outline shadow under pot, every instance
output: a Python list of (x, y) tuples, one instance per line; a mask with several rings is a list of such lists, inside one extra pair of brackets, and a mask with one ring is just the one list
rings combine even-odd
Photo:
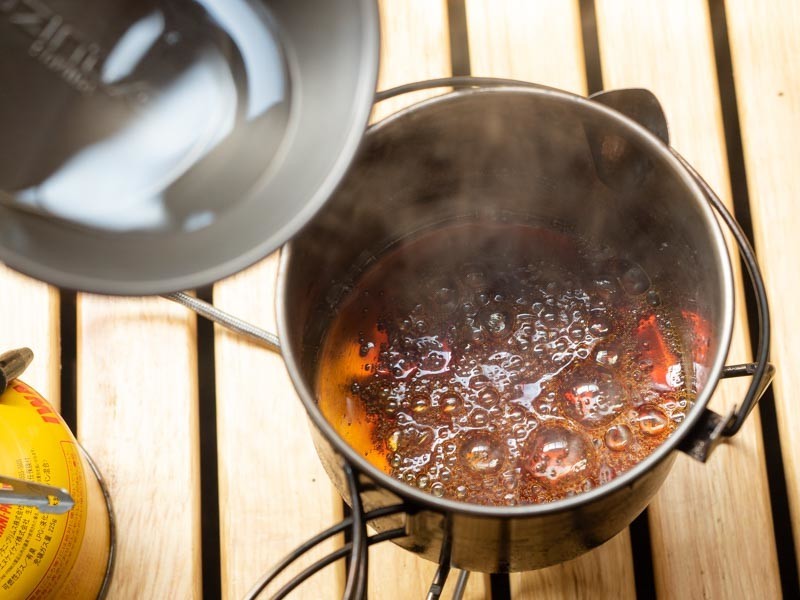
[[(724, 368), (732, 331), (733, 305), (731, 263), (711, 206), (719, 201), (690, 167), (668, 147), (663, 113), (651, 93), (641, 90), (620, 91), (589, 99), (548, 88), (498, 80), (455, 79), (418, 84), (409, 88), (455, 85), (456, 90), (407, 108), (371, 127), (345, 180), (321, 212), (283, 250), (279, 275), (278, 324), (286, 365), (312, 423), (313, 440), (327, 472), (346, 501), (353, 503), (343, 462), (359, 472), (361, 504), (366, 511), (403, 502), (407, 510), (372, 522), (378, 532), (405, 528), (397, 544), (428, 559), (471, 571), (504, 572), (534, 569), (571, 559), (615, 536), (643, 510), (666, 478), (679, 448), (704, 461), (716, 442), (735, 432), (771, 378), (764, 348), (758, 364)], [(719, 379), (725, 375), (756, 374), (741, 411), (722, 417), (705, 408)], [(596, 310), (608, 319), (592, 320)]]

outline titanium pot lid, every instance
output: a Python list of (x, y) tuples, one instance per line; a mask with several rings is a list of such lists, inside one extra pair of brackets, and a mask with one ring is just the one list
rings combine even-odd
[(293, 236), (321, 207), (346, 171), (362, 136), (373, 102), (377, 75), (379, 24), (374, 0), (330, 0), (313, 4), (279, 0), (207, 0), (165, 1), (50, 0), (34, 3), (12, 0), (0, 3), (0, 109), (0, 260), (16, 270), (61, 287), (110, 294), (158, 294), (204, 286), (255, 263)]

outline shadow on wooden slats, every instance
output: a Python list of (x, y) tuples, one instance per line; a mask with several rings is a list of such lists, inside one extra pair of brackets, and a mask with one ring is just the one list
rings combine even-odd
[(109, 597), (123, 600), (143, 598), (197, 598), (201, 596), (199, 482), (195, 316), (181, 307), (159, 298), (138, 299), (114, 298), (80, 294), (77, 301), (78, 428), (81, 440), (107, 479), (114, 503), (117, 523), (117, 557)]
[[(473, 75), (508, 77), (536, 82), (581, 94), (586, 94), (586, 81), (578, 1), (563, 2), (510, 0), (500, 2), (489, 0), (467, 0), (467, 10), (472, 68)], [(577, 598), (600, 597), (635, 598), (634, 575), (630, 539), (627, 529), (611, 541), (578, 559), (551, 568), (511, 576), (512, 590), (523, 597), (552, 598), (572, 597)]]
[(0, 265), (0, 349), (0, 353), (16, 348), (25, 346), (31, 348), (35, 355), (34, 361), (22, 378), (58, 408), (60, 404), (60, 334), (59, 295), (57, 289), (27, 277)]
[[(778, 597), (780, 590), (758, 413), (757, 410), (733, 442), (718, 449), (705, 466), (679, 455), (672, 474), (649, 509), (657, 590), (660, 597), (691, 598)], [(695, 0), (679, 0), (667, 3), (658, 0), (598, 1), (596, 6), (603, 74), (606, 88), (645, 87), (653, 91), (661, 101), (668, 119), (673, 146), (692, 162), (727, 203), (731, 202), (709, 16), (706, 3)], [(735, 334), (728, 362), (745, 362), (750, 354), (738, 261), (734, 261), (736, 269), (737, 307)], [(742, 400), (747, 381), (724, 382), (709, 405), (719, 412)]]
[[(280, 355), (252, 344), (238, 336), (217, 328), (215, 338), (216, 362), (218, 458), (220, 510), (220, 532), (223, 598), (240, 599), (262, 575), (296, 546), (342, 518), (342, 505), (320, 464), (311, 441), (305, 410), (297, 397)], [(275, 331), (275, 283), (279, 256), (277, 252), (257, 265), (214, 286), (214, 301), (217, 306), (259, 326)], [(297, 590), (295, 597), (321, 599), (341, 597), (343, 589), (342, 567), (340, 563), (323, 571)], [(341, 537), (323, 545), (313, 556), (318, 557), (342, 545)], [(280, 585), (268, 588), (273, 594)], [(303, 569), (291, 569), (292, 576)], [(288, 576), (278, 580), (286, 583)]]
[(795, 393), (800, 386), (800, 373), (798, 369), (800, 317), (796, 303), (800, 250), (800, 202), (800, 173), (796, 167), (800, 149), (800, 6), (795, 0), (775, 0), (767, 3), (754, 0), (726, 0), (725, 3), (748, 186), (756, 247), (767, 286), (773, 322), (772, 335), (772, 360), (777, 363), (777, 377), (774, 386), (777, 413), (796, 547), (800, 547), (800, 409)]

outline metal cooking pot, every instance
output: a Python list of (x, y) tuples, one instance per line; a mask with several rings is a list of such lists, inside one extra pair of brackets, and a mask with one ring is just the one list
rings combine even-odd
[[(381, 97), (446, 85), (464, 88), (414, 105), (369, 128), (357, 158), (337, 191), (312, 222), (283, 248), (278, 281), (278, 328), (286, 366), (311, 420), (313, 440), (327, 472), (347, 502), (360, 504), (368, 511), (402, 503), (406, 513), (376, 519), (372, 525), (380, 532), (404, 530), (395, 543), (427, 558), (467, 570), (501, 572), (535, 569), (570, 559), (616, 535), (642, 511), (665, 480), (679, 448), (704, 461), (716, 443), (736, 432), (771, 379), (773, 368), (767, 363), (769, 319), (760, 276), (745, 236), (706, 184), (667, 144), (664, 116), (653, 95), (642, 90), (622, 90), (590, 99), (557, 90), (517, 82), (461, 78), (404, 86)], [(384, 474), (352, 449), (323, 417), (314, 396), (317, 354), (335, 305), (351, 285), (355, 265), (363, 265), (393, 242), (423, 228), (458, 216), (500, 213), (564, 222), (573, 230), (612, 246), (620, 256), (641, 264), (659, 289), (669, 289), (676, 309), (689, 307), (711, 325), (709, 350), (695, 367), (697, 397), (682, 426), (647, 458), (609, 483), (570, 498), (546, 504), (494, 508), (438, 498)], [(732, 228), (752, 276), (758, 297), (762, 334), (755, 364), (724, 367), (732, 332), (734, 304), (731, 264), (713, 206)], [(705, 408), (721, 376), (755, 375), (742, 409), (722, 417)], [(345, 476), (351, 465), (359, 474), (360, 498), (354, 498), (352, 482)]]
[(251, 265), (294, 235), (324, 203), (345, 172), (362, 137), (373, 102), (378, 65), (379, 25), (375, 0), (329, 0), (311, 3), (288, 0), (190, 0), (185, 2), (143, 1), (7, 0), (0, 3), (0, 78), (4, 82), (0, 95), (0, 261), (31, 276), (65, 288), (112, 294), (153, 294), (204, 286)]

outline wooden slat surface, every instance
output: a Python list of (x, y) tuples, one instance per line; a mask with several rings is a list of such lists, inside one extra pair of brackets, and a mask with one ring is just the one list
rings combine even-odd
[[(779, 597), (780, 587), (759, 421), (757, 410), (732, 443), (719, 447), (705, 466), (679, 455), (673, 472), (649, 509), (657, 592), (660, 597), (689, 598), (718, 598)], [(605, 88), (644, 87), (653, 91), (663, 104), (670, 127), (672, 144), (700, 171), (724, 200), (730, 205), (730, 191), (708, 8), (705, 0), (598, 0), (596, 8), (604, 84)], [(742, 362), (750, 357), (738, 260), (733, 262), (736, 268), (737, 300), (736, 328), (728, 362)], [(709, 404), (719, 412), (742, 400), (747, 381), (725, 382)]]
[(60, 330), (59, 295), (56, 289), (17, 273), (0, 264), (0, 352), (24, 346), (29, 347), (34, 351), (34, 361), (25, 373), (23, 379), (45, 397), (56, 407), (60, 407)]
[(577, 0), (554, 2), (550, 0), (465, 0), (472, 75), (514, 78), (559, 88), (579, 94), (586, 94), (586, 80), (581, 29), (581, 17)]
[(796, 392), (800, 387), (800, 372), (797, 367), (800, 354), (800, 313), (797, 309), (798, 277), (800, 270), (800, 172), (797, 167), (800, 154), (800, 4), (795, 0), (726, 0), (727, 19), (750, 202), (756, 245), (769, 296), (773, 321), (772, 360), (777, 363), (775, 394), (784, 466), (786, 473), (796, 547), (800, 547), (800, 405)]
[[(407, 83), (450, 76), (451, 70), (447, 4), (446, 0), (379, 0), (381, 27), (381, 50), (378, 89), (383, 90)], [(408, 94), (376, 104), (370, 121), (375, 122), (413, 103), (442, 92), (442, 89)]]
[(114, 501), (118, 531), (116, 569), (108, 598), (199, 598), (201, 591), (198, 422), (195, 317), (186, 310), (163, 299), (133, 299), (80, 295), (77, 300), (78, 372), (77, 392), (79, 438), (104, 473)]
[[(299, 544), (342, 518), (342, 505), (319, 462), (311, 442), (305, 410), (296, 395), (280, 355), (252, 344), (222, 329), (217, 329), (215, 337), (216, 363), (218, 457), (222, 575), (223, 598), (237, 599), (243, 597), (260, 576)], [(214, 286), (214, 301), (217, 306), (251, 322), (275, 331), (274, 305), (278, 252), (250, 269)], [(341, 595), (343, 584), (341, 562), (316, 576), (297, 590), (297, 598), (334, 598)], [(333, 549), (336, 543), (332, 542), (321, 547), (314, 558)]]

